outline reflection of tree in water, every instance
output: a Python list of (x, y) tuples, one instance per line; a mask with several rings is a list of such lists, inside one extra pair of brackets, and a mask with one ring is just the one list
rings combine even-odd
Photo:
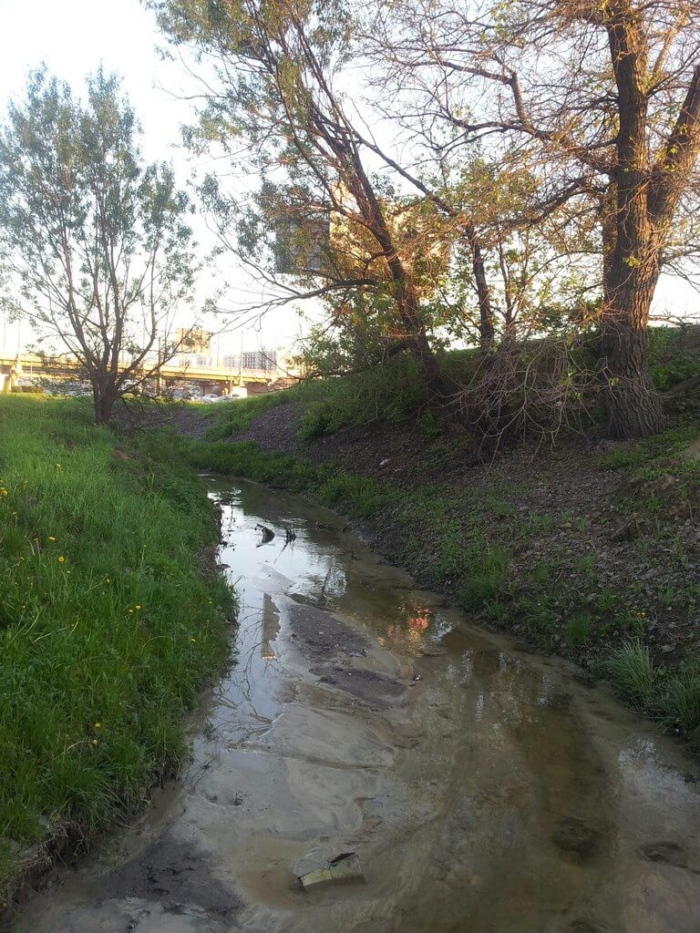
[(266, 660), (275, 658), (274, 644), (276, 637), (280, 630), (279, 611), (269, 594), (263, 594), (262, 624), (261, 657)]
[(433, 609), (418, 600), (403, 598), (393, 609), (392, 615), (398, 620), (385, 625), (385, 637), (380, 638), (380, 644), (389, 644), (393, 649), (404, 650), (414, 653), (422, 648), (426, 643), (434, 625), (435, 613)]
[(301, 585), (301, 590), (304, 595), (310, 598), (313, 603), (321, 608), (325, 608), (332, 604), (336, 604), (347, 593), (347, 579), (344, 567), (332, 556), (326, 559), (316, 561), (313, 572), (309, 572)]

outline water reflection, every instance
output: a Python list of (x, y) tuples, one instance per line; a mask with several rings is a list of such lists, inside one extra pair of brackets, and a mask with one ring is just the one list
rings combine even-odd
[[(234, 929), (272, 933), (536, 933), (618, 930), (630, 933), (696, 933), (697, 905), (689, 884), (672, 891), (683, 864), (698, 866), (696, 788), (685, 782), (649, 730), (617, 726), (618, 709), (596, 693), (595, 704), (556, 664), (550, 668), (509, 650), (504, 642), (465, 626), (464, 617), (362, 548), (337, 519), (299, 500), (249, 484), (214, 484), (223, 515), (221, 559), (241, 599), (235, 665), (210, 696), (207, 726), (196, 739), (194, 759), (166, 832), (187, 841), (188, 851), (203, 851), (212, 874), (238, 890), (247, 907), (232, 920), (182, 904), (177, 888), (186, 873), (167, 865), (167, 889), (176, 895), (179, 913), (158, 918), (158, 893), (149, 890), (143, 916), (151, 933), (172, 933), (174, 919), (186, 918), (178, 930), (222, 933)], [(294, 883), (294, 866), (311, 851), (333, 854), (358, 849), (369, 883), (318, 895), (302, 894)], [(33, 933), (84, 933), (131, 928), (134, 899), (103, 898), (79, 920), (68, 888), (60, 894), (66, 920), (26, 926)], [(374, 703), (353, 688), (363, 677), (368, 685), (387, 683), (392, 690)], [(353, 641), (334, 652), (336, 633), (349, 628), (341, 620), (353, 620)], [(643, 853), (675, 853), (672, 874)], [(96, 918), (104, 903), (118, 903), (118, 915)], [(311, 643), (324, 630), (334, 632), (331, 642)]]

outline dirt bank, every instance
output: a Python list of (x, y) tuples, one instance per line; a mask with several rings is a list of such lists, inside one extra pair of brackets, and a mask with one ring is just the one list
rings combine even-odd
[[(657, 659), (670, 664), (697, 657), (700, 648), (700, 479), (681, 452), (690, 435), (687, 431), (637, 444), (579, 436), (560, 442), (554, 450), (530, 445), (506, 452), (486, 463), (480, 462), (464, 434), (455, 428), (449, 435), (426, 439), (417, 425), (380, 423), (342, 428), (332, 435), (305, 442), (298, 436), (303, 413), (298, 404), (281, 404), (256, 416), (249, 429), (228, 439), (233, 443), (253, 441), (264, 451), (299, 455), (315, 464), (335, 464), (341, 470), (399, 491), (394, 500), (363, 522), (362, 531), (390, 561), (403, 564), (422, 583), (459, 598), (464, 578), (458, 566), (452, 574), (445, 556), (444, 528), (463, 529), (465, 543), (478, 524), (486, 547), (508, 551), (508, 572), (489, 595), (491, 606), (475, 605), (481, 623), (515, 633), (535, 646), (585, 660), (596, 657), (600, 648), (640, 637)], [(424, 500), (419, 510), (408, 508), (420, 495)], [(426, 495), (436, 504), (431, 514), (425, 507)]]

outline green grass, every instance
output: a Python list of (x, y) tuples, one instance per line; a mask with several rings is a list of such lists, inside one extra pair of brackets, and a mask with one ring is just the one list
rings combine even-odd
[(599, 666), (600, 672), (613, 686), (617, 693), (637, 709), (643, 710), (650, 709), (657, 686), (657, 673), (648, 648), (639, 641), (631, 641), (614, 650), (608, 659), (601, 662)]
[(598, 665), (598, 673), (609, 681), (615, 691), (627, 704), (659, 721), (668, 729), (687, 734), (700, 727), (700, 668), (696, 662), (687, 662), (675, 670), (654, 663), (648, 648), (638, 640), (624, 644)]
[(221, 402), (214, 405), (208, 405), (205, 410), (206, 415), (213, 421), (212, 425), (207, 434), (207, 440), (216, 441), (245, 432), (251, 425), (254, 419), (266, 410), (281, 404), (289, 403), (293, 398), (293, 393), (287, 391), (255, 396), (226, 403)]
[(300, 435), (303, 440), (310, 441), (321, 436), (334, 433), (345, 425), (377, 422), (393, 422), (414, 421), (418, 431), (427, 438), (436, 438), (445, 432), (445, 422), (428, 409), (429, 396), (416, 361), (405, 352), (389, 359), (382, 365), (361, 373), (304, 382), (286, 391), (243, 399), (226, 405), (222, 404), (211, 406), (207, 413), (213, 422), (206, 439), (213, 442), (239, 435), (249, 428), (253, 420), (266, 409), (282, 404), (299, 404), (304, 410)]
[(395, 499), (398, 493), (389, 487), (385, 487), (370, 479), (351, 475), (345, 471), (328, 465), (317, 467), (303, 459), (287, 455), (262, 452), (254, 442), (226, 443), (193, 442), (182, 439), (180, 444), (185, 456), (191, 465), (200, 469), (248, 479), (274, 487), (312, 495), (323, 504), (359, 518), (369, 518)]
[(226, 620), (234, 610), (232, 595), (221, 579), (201, 572), (198, 556), (217, 536), (204, 487), (188, 468), (164, 461), (162, 444), (131, 449), (106, 429), (93, 426), (86, 408), (76, 401), (44, 401), (27, 397), (0, 398), (0, 818), (0, 894), (7, 895), (18, 876), (18, 856), (26, 846), (68, 833), (73, 840), (85, 840), (139, 806), (152, 780), (175, 770), (186, 752), (182, 714), (194, 706), (203, 683), (220, 673), (227, 653)]

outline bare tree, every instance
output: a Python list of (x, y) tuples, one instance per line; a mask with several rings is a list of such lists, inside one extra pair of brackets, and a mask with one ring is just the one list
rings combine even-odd
[(31, 75), (24, 104), (11, 104), (6, 124), (0, 130), (0, 241), (6, 274), (3, 303), (10, 312), (27, 315), (44, 338), (56, 340), (82, 365), (92, 385), (96, 423), (109, 422), (115, 401), (135, 384), (151, 377), (178, 350), (170, 335), (175, 309), (190, 302), (195, 268), (192, 233), (186, 219), (191, 209), (186, 195), (177, 189), (171, 167), (164, 165), (144, 165), (137, 145), (138, 125), (129, 103), (120, 95), (118, 79), (99, 71), (89, 79), (86, 104), (74, 99), (70, 88), (40, 70)]

